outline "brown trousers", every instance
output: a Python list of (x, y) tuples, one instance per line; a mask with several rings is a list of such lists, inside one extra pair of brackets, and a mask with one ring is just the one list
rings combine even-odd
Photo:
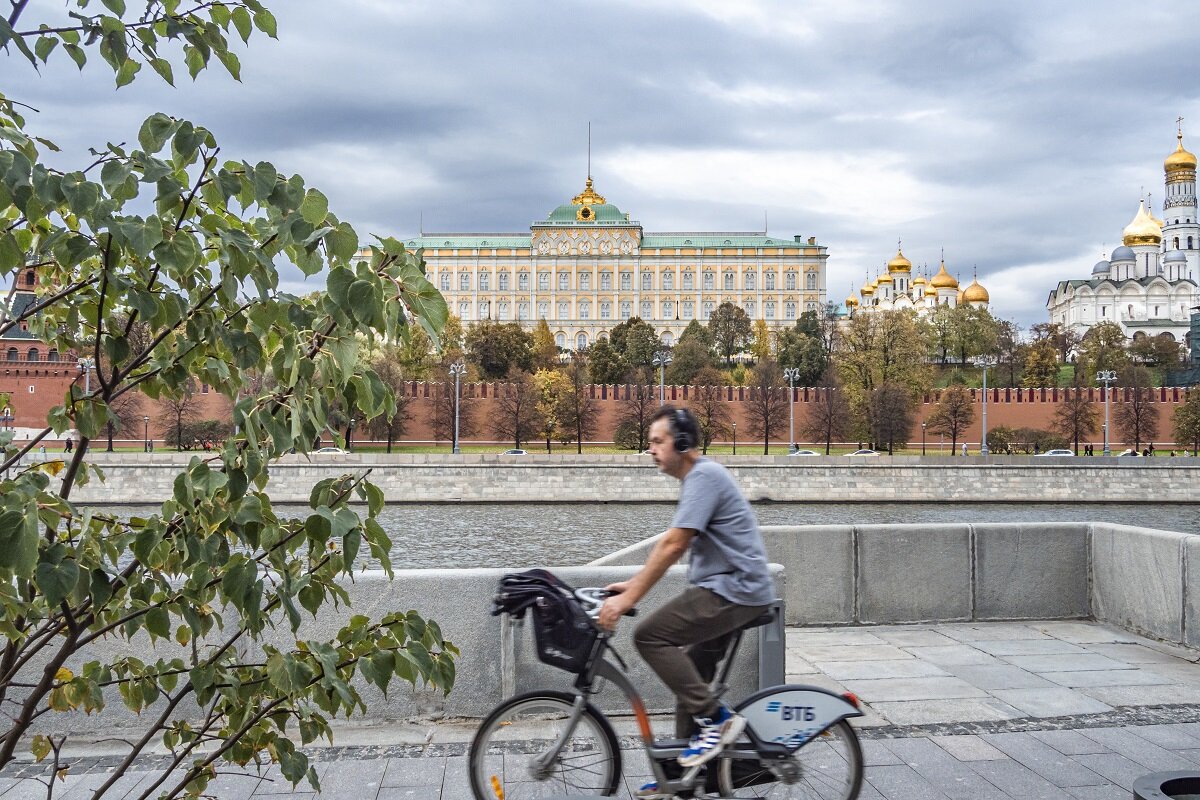
[(718, 701), (710, 692), (710, 683), (715, 675), (717, 665), (732, 634), (767, 610), (769, 606), (744, 606), (733, 603), (705, 588), (692, 586), (649, 615), (635, 628), (634, 641), (640, 654), (677, 698), (676, 737), (689, 737), (694, 729), (694, 717), (709, 717), (717, 711)]

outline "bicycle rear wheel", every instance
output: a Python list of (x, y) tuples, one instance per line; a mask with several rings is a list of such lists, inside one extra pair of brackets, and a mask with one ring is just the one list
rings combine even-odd
[(589, 703), (553, 762), (543, 767), (540, 761), (562, 734), (571, 714), (575, 697), (565, 692), (541, 691), (516, 696), (498, 706), (481, 725), (472, 741), (469, 757), (470, 780), (476, 800), (518, 800), (576, 794), (613, 795), (621, 774), (621, 758), (616, 736), (606, 718)]
[(744, 759), (722, 758), (719, 765), (718, 784), (722, 797), (751, 798), (771, 798), (775, 800), (854, 800), (860, 791), (863, 773), (862, 754), (857, 736), (849, 723), (842, 720), (794, 752), (791, 757), (782, 763), (760, 762)]

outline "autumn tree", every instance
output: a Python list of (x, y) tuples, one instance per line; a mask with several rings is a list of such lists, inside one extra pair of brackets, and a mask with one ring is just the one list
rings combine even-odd
[(731, 366), (734, 355), (743, 351), (750, 344), (752, 331), (750, 318), (741, 307), (729, 302), (723, 302), (714, 310), (708, 325), (712, 338), (715, 352), (723, 357), (726, 364)]
[(760, 318), (754, 321), (752, 332), (752, 343), (750, 347), (750, 351), (756, 362), (768, 359), (772, 356), (771, 332), (765, 320)]
[(975, 419), (974, 401), (969, 390), (960, 386), (954, 386), (943, 391), (934, 409), (926, 420), (928, 431), (951, 438), (952, 442), (951, 452), (956, 453), (959, 438)]
[(781, 368), (794, 368), (799, 370), (800, 375), (796, 383), (801, 386), (810, 386), (816, 384), (828, 364), (821, 339), (802, 330), (798, 325), (779, 331), (777, 338), (777, 360)]
[[(412, 363), (412, 350), (405, 347), (391, 344), (382, 346), (373, 356), (372, 366), (382, 383), (389, 388), (395, 398), (395, 407), (367, 421), (365, 428), (367, 435), (376, 440), (383, 438), (386, 442), (386, 452), (390, 454), (396, 439), (404, 435), (408, 422), (408, 411), (412, 399), (408, 393), (409, 375), (407, 371)], [(431, 368), (423, 364), (417, 367), (419, 372)], [(424, 342), (428, 345), (427, 337)]]
[(1193, 387), (1188, 390), (1186, 394), (1185, 402), (1177, 406), (1174, 412), (1172, 420), (1172, 435), (1175, 442), (1183, 446), (1186, 450), (1189, 446), (1194, 454), (1200, 456), (1200, 388)]
[(1099, 424), (1099, 411), (1088, 398), (1084, 389), (1078, 385), (1065, 390), (1063, 400), (1054, 413), (1054, 430), (1074, 443), (1074, 452), (1078, 456), (1080, 440), (1086, 440), (1097, 431)]
[(460, 378), (457, 399), (455, 393), (456, 381), (448, 369), (443, 368), (434, 374), (441, 380), (436, 386), (428, 407), (426, 419), (437, 441), (445, 440), (453, 446), (455, 442), (455, 419), (456, 407), (458, 414), (458, 441), (474, 436), (477, 430), (477, 423), (475, 413), (475, 398), (470, 396), (467, 386)]
[(1045, 338), (1034, 341), (1029, 347), (1026, 356), (1022, 378), (1022, 385), (1029, 388), (1053, 387), (1057, 385), (1059, 370), (1056, 353), (1053, 343)]
[(633, 317), (611, 328), (609, 332), (609, 342), (615, 354), (618, 363), (617, 370), (620, 376), (616, 382), (622, 381), (631, 370), (637, 370), (650, 367), (654, 357), (663, 347), (651, 325), (637, 317)]
[(665, 370), (665, 382), (670, 385), (679, 386), (693, 384), (697, 374), (715, 366), (710, 349), (697, 339), (693, 338), (681, 339), (671, 351), (670, 356), (672, 360)]
[(1020, 327), (1010, 321), (1002, 320), (997, 322), (997, 335), (995, 352), (996, 360), (996, 373), (1003, 376), (1000, 386), (1015, 387), (1019, 385), (1019, 377), (1022, 372), (1028, 348), (1020, 339)]
[(918, 325), (912, 314), (906, 311), (883, 311), (856, 315), (847, 325), (841, 337), (836, 365), (852, 412), (853, 429), (858, 436), (870, 438), (874, 427), (871, 421), (869, 400), (875, 390), (886, 383), (902, 385), (915, 397), (928, 389), (930, 381), (929, 367), (925, 362), (927, 347), (924, 332)]
[(816, 396), (808, 405), (807, 412), (801, 422), (800, 435), (807, 441), (824, 443), (826, 456), (830, 454), (832, 443), (845, 441), (850, 432), (849, 418), (850, 408), (835, 369), (829, 367), (823, 375), (819, 385), (814, 391)]
[(1077, 369), (1086, 382), (1093, 382), (1098, 371), (1117, 371), (1120, 376), (1130, 363), (1127, 348), (1127, 339), (1120, 326), (1112, 322), (1102, 322), (1091, 327), (1083, 337), (1079, 345), (1079, 356)]
[(625, 397), (621, 402), (617, 417), (618, 427), (615, 437), (617, 446), (626, 449), (633, 449), (641, 452), (648, 447), (648, 430), (651, 418), (660, 406), (656, 387), (651, 382), (649, 369), (642, 367), (629, 372), (629, 382), (624, 385)]
[(1039, 323), (1032, 326), (1031, 331), (1034, 340), (1048, 340), (1054, 348), (1058, 361), (1065, 364), (1071, 360), (1081, 342), (1080, 333), (1072, 326), (1065, 326), (1060, 323)]
[(599, 406), (590, 393), (588, 383), (588, 367), (582, 354), (576, 353), (564, 372), (569, 380), (569, 387), (560, 405), (560, 442), (565, 443), (575, 441), (577, 445), (577, 453), (582, 453), (582, 447), (586, 438), (592, 436), (598, 423)]
[(994, 353), (999, 335), (998, 323), (986, 309), (963, 304), (954, 308), (951, 313), (951, 340), (958, 357), (960, 365), (966, 365), (977, 356)]
[(532, 366), (533, 370), (554, 369), (559, 365), (559, 351), (552, 332), (545, 318), (540, 317), (532, 335)]
[(690, 404), (690, 409), (696, 417), (700, 430), (702, 451), (705, 455), (714, 438), (728, 435), (730, 429), (731, 417), (722, 372), (711, 366), (703, 369), (696, 374), (692, 383), (693, 398)]
[(522, 370), (529, 370), (533, 363), (533, 337), (516, 322), (504, 323), (480, 320), (465, 333), (466, 358), (477, 368), (482, 381), (503, 379), (514, 366)]
[(711, 352), (714, 348), (714, 340), (711, 331), (704, 324), (697, 320), (693, 319), (688, 324), (679, 339), (677, 344), (682, 344), (686, 341), (693, 340), (702, 344), (705, 348)]
[(1151, 442), (1156, 434), (1160, 411), (1159, 404), (1153, 401), (1153, 380), (1150, 371), (1141, 365), (1132, 365), (1125, 368), (1122, 381), (1128, 392), (1128, 400), (1118, 404), (1113, 412), (1114, 421), (1118, 433), (1126, 443), (1132, 442), (1136, 449), (1141, 449), (1142, 442)]
[(200, 418), (200, 400), (196, 393), (195, 381), (186, 383), (177, 393), (161, 397), (156, 403), (160, 434), (167, 446), (173, 446), (179, 451), (190, 449), (191, 441), (185, 439), (184, 432), (187, 426)]
[(909, 388), (900, 383), (887, 381), (872, 391), (868, 399), (871, 440), (878, 447), (886, 446), (887, 452), (891, 455), (895, 446), (903, 447), (907, 445), (914, 418), (913, 398)]
[(1129, 343), (1128, 352), (1132, 359), (1148, 367), (1164, 370), (1176, 369), (1180, 366), (1183, 356), (1183, 347), (1168, 333), (1163, 333), (1156, 336), (1137, 336)]
[(619, 352), (614, 348), (606, 337), (600, 337), (586, 351), (588, 371), (592, 382), (598, 384), (616, 384), (623, 381), (628, 371), (627, 367)]
[(495, 410), (492, 420), (494, 433), (500, 440), (512, 440), (515, 448), (520, 449), (523, 443), (535, 437), (543, 426), (538, 414), (539, 391), (532, 377), (529, 373), (514, 366), (510, 370), (494, 404)]
[(545, 441), (547, 453), (552, 453), (552, 442), (565, 427), (564, 420), (567, 415), (564, 405), (572, 389), (570, 378), (562, 371), (555, 369), (543, 369), (534, 374), (533, 379), (538, 392), (537, 407), (537, 414), (541, 427), (538, 433)]
[(769, 454), (770, 440), (779, 438), (786, 432), (788, 423), (788, 404), (787, 389), (782, 387), (783, 379), (782, 371), (777, 363), (768, 359), (756, 365), (752, 373), (749, 396), (745, 409), (750, 436), (761, 437), (764, 445), (764, 455)]
[(946, 366), (949, 361), (949, 353), (954, 347), (955, 334), (954, 330), (956, 322), (953, 309), (947, 304), (940, 304), (927, 316), (922, 321), (922, 325), (925, 330), (925, 337), (933, 353), (941, 366)]

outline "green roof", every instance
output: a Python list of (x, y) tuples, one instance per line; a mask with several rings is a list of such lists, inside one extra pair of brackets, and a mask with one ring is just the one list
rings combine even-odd
[(814, 246), (822, 245), (810, 245), (787, 238), (771, 237), (764, 234), (744, 233), (708, 233), (649, 233), (644, 235), (641, 244), (642, 248), (714, 247)]
[(595, 219), (587, 220), (577, 220), (577, 213), (582, 206), (571, 203), (567, 203), (557, 207), (548, 217), (548, 222), (567, 222), (585, 224), (612, 222), (626, 222), (625, 215), (619, 208), (611, 204), (595, 204), (589, 206), (595, 215)]
[(421, 248), (527, 248), (531, 246), (531, 235), (505, 233), (503, 234), (428, 234), (406, 240), (405, 246), (412, 249)]

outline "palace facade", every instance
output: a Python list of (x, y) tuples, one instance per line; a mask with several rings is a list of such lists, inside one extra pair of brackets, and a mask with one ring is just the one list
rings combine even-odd
[(1200, 300), (1195, 276), (1200, 265), (1200, 219), (1197, 214), (1196, 176), (1198, 159), (1182, 146), (1182, 131), (1177, 132), (1177, 149), (1164, 160), (1165, 196), (1161, 219), (1155, 217), (1143, 199), (1132, 221), (1124, 228), (1121, 245), (1092, 267), (1090, 278), (1061, 281), (1050, 293), (1046, 306), (1051, 321), (1084, 333), (1092, 326), (1105, 321), (1117, 323), (1128, 337), (1163, 336), (1182, 343), (1189, 338), (1190, 314)]
[(692, 320), (707, 321), (720, 303), (731, 302), (774, 328), (791, 326), (805, 310), (818, 310), (826, 300), (827, 248), (811, 237), (778, 238), (762, 233), (727, 232), (651, 233), (595, 191), (589, 175), (583, 192), (531, 225), (529, 233), (425, 233), (404, 242), (409, 249), (421, 249), (429, 278), (445, 297), (450, 310), (467, 325), (483, 320), (517, 322), (530, 329), (545, 318), (560, 348), (583, 349), (614, 326), (635, 316), (654, 326), (664, 344), (673, 344)]

